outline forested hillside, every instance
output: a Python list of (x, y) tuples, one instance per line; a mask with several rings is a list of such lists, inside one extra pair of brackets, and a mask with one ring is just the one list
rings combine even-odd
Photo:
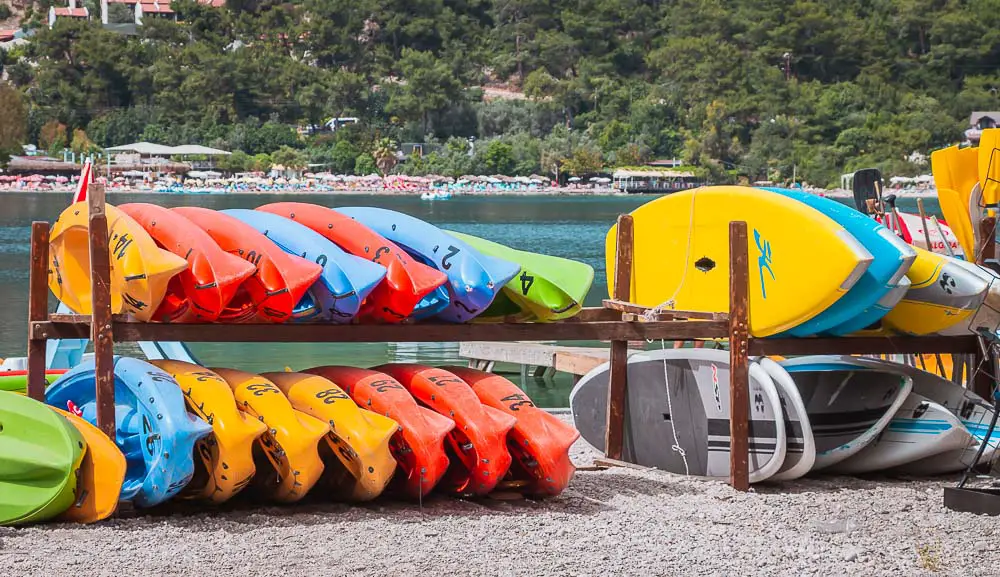
[[(109, 146), (142, 139), (168, 144), (195, 142), (243, 151), (233, 162), (252, 163), (252, 156), (271, 152), (328, 164), (341, 172), (382, 159), (400, 142), (441, 142), (441, 151), (395, 170), (446, 172), (587, 172), (597, 166), (635, 165), (651, 157), (679, 157), (710, 172), (717, 178), (788, 179), (795, 165), (799, 177), (824, 186), (844, 171), (874, 163), (896, 175), (920, 171), (906, 157), (960, 140), (971, 110), (1000, 110), (1000, 1), (994, 0), (673, 0), (301, 0), (283, 3), (264, 0), (230, 0), (224, 9), (173, 0), (179, 22), (147, 18), (136, 37), (104, 31), (97, 23), (61, 22), (51, 31), (43, 23), (29, 44), (1, 57), (8, 79), (23, 95), (28, 138), (50, 147), (75, 140)], [(357, 127), (300, 140), (293, 128), (348, 115), (362, 118)], [(523, 94), (524, 99), (483, 99), (483, 86), (502, 86)], [(475, 155), (468, 155), (469, 137), (475, 137)], [(36, 4), (35, 20), (46, 6)]]

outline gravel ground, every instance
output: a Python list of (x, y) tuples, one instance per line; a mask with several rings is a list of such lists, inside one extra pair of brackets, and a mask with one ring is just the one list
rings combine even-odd
[[(843, 477), (813, 479), (780, 486), (760, 486), (747, 495), (734, 492), (721, 482), (631, 469), (579, 470), (567, 492), (549, 501), (503, 500), (463, 501), (436, 496), (422, 505), (383, 501), (363, 507), (329, 504), (206, 513), (172, 513), (110, 520), (94, 526), (50, 525), (20, 529), (0, 528), (0, 576), (163, 576), (186, 575), (292, 576), (501, 575), (998, 575), (1000, 556), (994, 550), (1000, 531), (998, 519), (952, 512), (942, 507), (942, 488), (955, 480), (923, 481), (861, 480)], [(578, 466), (589, 466), (597, 453), (582, 441), (572, 451)]]

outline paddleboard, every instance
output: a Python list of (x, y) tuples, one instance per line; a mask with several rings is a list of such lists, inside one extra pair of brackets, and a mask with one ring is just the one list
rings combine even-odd
[[(115, 356), (114, 360), (116, 437), (114, 441), (125, 456), (127, 464), (125, 481), (122, 486), (121, 500), (130, 500), (138, 507), (152, 507), (177, 495), (194, 476), (193, 452), (197, 441), (212, 432), (208, 424), (187, 413), (183, 396), (175, 380), (161, 369), (139, 359)], [(69, 371), (46, 390), (46, 403), (74, 413), (96, 426), (97, 414), (94, 360), (89, 358)]]
[(447, 234), (437, 227), (408, 215), (386, 209), (367, 207), (340, 207), (336, 211), (356, 220), (397, 244), (416, 258), (446, 274), (449, 282), (444, 285), (449, 291), (449, 306), (436, 314), (437, 318), (450, 322), (464, 322), (479, 315), (487, 309), (503, 286), (520, 272), (520, 267), (515, 263), (484, 255), (467, 244)]
[(912, 389), (912, 380), (902, 372), (887, 368), (875, 370), (860, 367), (851, 360), (855, 357), (809, 356), (785, 360), (779, 363), (790, 375), (798, 388), (810, 420), (816, 445), (817, 455), (812, 471), (824, 470), (855, 455), (874, 442), (888, 425)]
[(507, 447), (507, 435), (516, 423), (516, 419), (508, 414), (483, 404), (470, 386), (454, 374), (442, 369), (409, 363), (393, 363), (373, 367), (372, 370), (387, 374), (404, 386), (421, 404), (454, 421), (455, 426), (447, 437), (450, 463), (449, 471), (439, 487), (447, 491), (465, 495), (485, 495), (491, 492), (508, 472), (512, 459)]
[(391, 419), (361, 408), (335, 383), (317, 375), (294, 372), (275, 372), (262, 374), (280, 388), (297, 410), (329, 423), (331, 431), (325, 438), (327, 446), (320, 448), (326, 464), (325, 479), (320, 482), (329, 494), (353, 501), (369, 501), (382, 494), (395, 473), (396, 463), (390, 451), (390, 441), (399, 430), (399, 425)]
[(507, 447), (513, 459), (509, 477), (514, 485), (525, 484), (520, 490), (527, 494), (537, 496), (552, 496), (561, 493), (568, 485), (576, 471), (569, 455), (570, 448), (580, 435), (575, 429), (544, 410), (538, 408), (521, 389), (503, 376), (458, 366), (441, 367), (454, 374), (470, 385), (481, 402), (485, 405), (506, 413), (517, 420), (508, 436)]
[(996, 128), (983, 129), (980, 137), (978, 149), (971, 149), (977, 152), (977, 164), (978, 170), (975, 174), (982, 189), (983, 206), (995, 207), (1000, 200), (1000, 129)]
[[(730, 466), (729, 351), (707, 349), (667, 349), (632, 355), (628, 361), (628, 396), (625, 414), (623, 460), (680, 474), (714, 477), (729, 477)], [(787, 439), (779, 396), (772, 380), (757, 363), (750, 363), (749, 469), (751, 482), (764, 481), (778, 472), (785, 458)], [(599, 450), (604, 450), (610, 363), (604, 363), (591, 371), (580, 380), (569, 395), (576, 428), (585, 440)]]
[(329, 431), (329, 425), (304, 413), (295, 410), (289, 401), (271, 381), (259, 375), (226, 368), (211, 368), (215, 373), (226, 381), (232, 390), (238, 407), (251, 417), (265, 424), (267, 429), (254, 444), (254, 455), (257, 471), (250, 485), (269, 499), (282, 503), (291, 503), (301, 500), (319, 480), (324, 470), (324, 464), (319, 455), (318, 444)]
[(917, 257), (907, 274), (912, 284), (903, 299), (882, 319), (883, 324), (892, 330), (911, 335), (923, 335), (939, 333), (957, 325), (967, 326), (972, 316), (979, 308), (985, 298), (988, 285), (978, 274), (967, 269), (964, 261), (916, 248)]
[(449, 460), (444, 447), (445, 438), (455, 426), (454, 421), (419, 405), (400, 383), (388, 375), (373, 370), (342, 366), (324, 366), (310, 369), (303, 372), (320, 376), (338, 384), (359, 406), (385, 416), (397, 422), (400, 428), (390, 443), (390, 449), (398, 465), (393, 484), (398, 491), (412, 498), (423, 498), (443, 479), (449, 467)]
[[(720, 312), (728, 310), (730, 294), (729, 269), (729, 222), (742, 220), (748, 222), (748, 245), (750, 260), (750, 333), (759, 337), (772, 335), (795, 327), (826, 310), (851, 289), (873, 261), (873, 256), (852, 236), (829, 217), (801, 203), (769, 191), (740, 186), (713, 186), (684, 191), (658, 198), (633, 211), (634, 227), (633, 272), (629, 301), (647, 307), (668, 306), (681, 310)], [(607, 279), (614, 279), (617, 228), (615, 224), (608, 233), (606, 243)], [(823, 258), (816, 259), (816, 247), (822, 247)], [(609, 295), (614, 293), (609, 282)]]
[(916, 257), (916, 252), (901, 239), (880, 223), (841, 203), (831, 199), (803, 192), (777, 188), (765, 188), (816, 209), (839, 224), (873, 255), (873, 261), (856, 283), (845, 295), (815, 317), (787, 331), (789, 336), (807, 336), (824, 333), (834, 336), (841, 336), (861, 330), (879, 321), (905, 295), (905, 290), (895, 290), (906, 274)]
[(442, 286), (449, 280), (442, 272), (416, 261), (397, 245), (359, 222), (334, 210), (313, 204), (290, 202), (263, 205), (255, 210), (275, 214), (295, 221), (322, 235), (349, 253), (382, 265), (387, 269), (385, 281), (377, 286), (368, 297), (360, 316), (378, 321), (393, 323), (400, 322), (415, 313), (419, 315), (436, 313), (448, 305), (447, 291)]
[[(23, 392), (27, 389), (27, 371), (6, 371), (0, 370), (0, 391)], [(54, 369), (45, 371), (45, 379), (50, 384), (56, 380), (67, 371), (65, 369)]]
[(274, 214), (244, 209), (229, 209), (221, 212), (236, 218), (260, 232), (284, 251), (315, 262), (324, 268), (318, 280), (310, 287), (308, 299), (313, 305), (295, 314), (295, 320), (328, 320), (339, 323), (348, 323), (358, 314), (365, 299), (385, 277), (386, 271), (384, 266), (347, 253), (321, 235), (300, 224)]
[(45, 405), (27, 397), (10, 392), (0, 391), (0, 526), (25, 524), (47, 520), (59, 515), (73, 504), (78, 480), (77, 472), (85, 458), (86, 446), (83, 437), (68, 421)]
[(213, 432), (197, 442), (194, 455), (196, 468), (194, 476), (180, 496), (184, 498), (209, 500), (215, 503), (222, 503), (230, 499), (249, 484), (256, 472), (252, 454), (252, 448), (257, 439), (267, 431), (267, 427), (263, 422), (252, 418), (238, 409), (230, 386), (222, 377), (210, 370), (191, 363), (168, 360), (151, 360), (150, 363), (165, 371), (175, 379), (184, 395), (187, 410), (211, 426)]
[(786, 451), (785, 458), (778, 472), (770, 477), (770, 481), (794, 480), (807, 474), (813, 467), (816, 457), (816, 447), (809, 416), (797, 387), (789, 374), (776, 361), (766, 357), (754, 359), (773, 381), (780, 398), (786, 433)]

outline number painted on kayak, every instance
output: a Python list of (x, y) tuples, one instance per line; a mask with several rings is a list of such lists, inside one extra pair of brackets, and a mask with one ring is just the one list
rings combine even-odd
[(220, 382), (224, 382), (223, 379), (214, 373), (209, 371), (198, 371), (191, 373), (196, 379), (196, 381), (200, 382), (213, 381)]
[(521, 407), (526, 406), (531, 407), (535, 406), (531, 400), (525, 395), (521, 393), (517, 393), (501, 398), (501, 402), (510, 403), (507, 408), (511, 411), (519, 411)]
[(280, 392), (276, 387), (269, 383), (254, 383), (246, 386), (247, 390), (253, 393), (254, 396), (263, 396), (267, 393), (278, 393)]
[(452, 245), (448, 245), (448, 251), (442, 259), (441, 262), (443, 269), (448, 270), (450, 269), (452, 265), (449, 261), (450, 259), (459, 254), (460, 250), (459, 248)]
[(263, 255), (263, 253), (259, 254), (256, 251), (252, 250), (247, 253), (246, 257), (245, 257), (247, 261), (255, 266), (259, 266)]
[(141, 310), (147, 306), (146, 303), (139, 300), (127, 292), (123, 294), (123, 299), (125, 302), (126, 306), (137, 311)]
[(133, 239), (129, 237), (128, 233), (125, 233), (118, 238), (112, 251), (114, 253), (116, 260), (121, 260), (125, 255), (127, 248), (133, 243)]
[(468, 313), (474, 315), (478, 312), (476, 310), (469, 308), (466, 304), (462, 302), (457, 300), (453, 300), (453, 305), (464, 310)]
[(371, 260), (376, 263), (380, 263), (380, 259), (387, 254), (390, 253), (390, 248), (386, 246), (382, 246), (377, 249), (376, 250), (375, 254)]
[(345, 400), (350, 400), (350, 397), (345, 393), (339, 389), (328, 389), (326, 390), (320, 391), (315, 394), (315, 398), (322, 400), (326, 404), (334, 404), (338, 399)]
[(440, 376), (433, 376), (427, 377), (430, 382), (440, 387), (442, 387), (451, 384), (464, 384), (464, 381), (458, 377), (446, 375)]
[(320, 254), (315, 260), (316, 263), (323, 267), (325, 267), (328, 261), (327, 255), (323, 254)]
[(519, 278), (521, 282), (521, 286), (522, 294), (526, 296), (534, 282), (535, 278), (527, 273), (527, 271), (523, 271)]
[(390, 390), (397, 389), (403, 389), (402, 385), (391, 379), (381, 379), (372, 382), (370, 385), (377, 393), (384, 393)]

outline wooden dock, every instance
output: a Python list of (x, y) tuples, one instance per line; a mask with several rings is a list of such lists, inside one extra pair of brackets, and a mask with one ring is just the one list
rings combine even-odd
[[(534, 368), (534, 377), (545, 377), (557, 372), (566, 372), (578, 378), (598, 366), (610, 360), (610, 348), (596, 347), (580, 347), (531, 342), (488, 342), (472, 341), (460, 343), (459, 353), (461, 357), (469, 359), (469, 367), (492, 372), (496, 363), (509, 363), (521, 366), (522, 378), (526, 377), (530, 369)], [(629, 349), (627, 354), (631, 355), (643, 351), (640, 349)]]

